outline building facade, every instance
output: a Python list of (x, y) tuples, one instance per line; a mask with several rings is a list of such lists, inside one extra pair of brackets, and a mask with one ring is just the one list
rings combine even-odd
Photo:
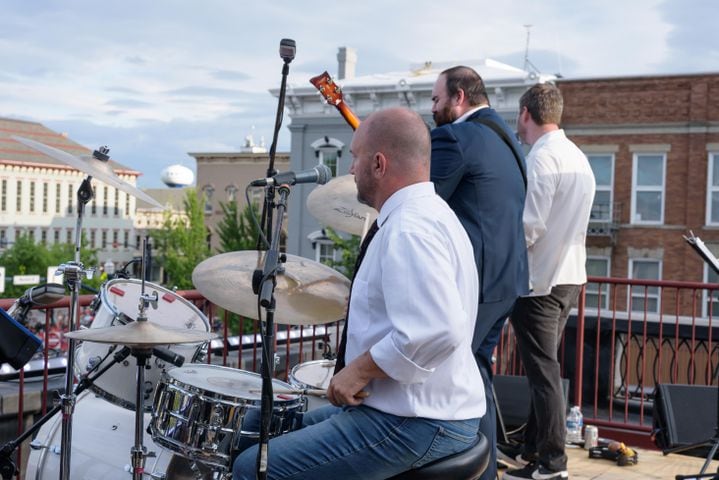
[[(309, 169), (319, 163), (327, 164), (336, 176), (348, 174), (351, 161), (349, 148), (353, 131), (334, 106), (324, 103), (317, 90), (308, 83), (299, 85), (293, 85), (288, 88), (286, 104), (291, 120), (289, 127), (291, 134), (291, 170), (298, 171)], [(341, 48), (338, 57), (338, 81), (342, 86), (342, 95), (345, 102), (360, 119), (375, 111), (391, 107), (402, 106), (410, 108), (420, 113), (429, 125), (433, 127), (431, 92), (437, 77), (443, 70), (457, 64), (435, 64), (428, 62), (405, 71), (358, 77), (352, 77), (357, 56), (349, 49)], [(469, 63), (483, 78), (492, 107), (511, 125), (516, 125), (519, 97), (529, 86), (540, 81), (551, 81), (556, 77), (523, 70), (489, 59)], [(326, 255), (328, 240), (322, 231), (323, 226), (306, 209), (306, 200), (314, 185), (306, 184), (293, 187), (289, 212), (289, 225), (288, 252), (320, 261)]]
[[(79, 157), (92, 154), (90, 150), (70, 140), (66, 135), (55, 132), (38, 123), (4, 118), (0, 118), (0, 250), (13, 244), (17, 236), (25, 234), (36, 240), (47, 244), (58, 243), (75, 243), (78, 209), (77, 192), (80, 185), (87, 175), (44, 154), (36, 151), (14, 140), (12, 136), (25, 137), (59, 149)], [(133, 223), (136, 201), (131, 195), (93, 179), (94, 198), (86, 205), (82, 225), (87, 247), (99, 249), (98, 256), (101, 265), (109, 261), (119, 264), (131, 260), (136, 253), (135, 236)], [(123, 181), (134, 186), (140, 173), (110, 160), (112, 171)], [(32, 272), (44, 276), (44, 272)]]
[[(588, 269), (591, 275), (644, 279), (701, 282), (718, 282), (719, 278), (683, 240), (690, 231), (701, 238), (715, 255), (719, 255), (719, 74), (684, 75), (558, 80), (565, 102), (562, 126), (570, 137), (588, 156), (597, 180), (597, 192), (591, 219), (588, 241)], [(672, 299), (662, 298), (659, 288), (651, 287), (646, 293), (647, 310), (655, 313), (673, 311)], [(630, 293), (622, 291), (620, 300), (633, 302), (632, 310), (644, 310), (645, 289), (635, 289)], [(707, 315), (709, 300), (704, 293), (696, 313)], [(602, 306), (607, 307), (612, 300), (608, 287), (600, 298)], [(593, 298), (587, 298), (591, 305), (600, 301), (596, 287)], [(682, 304), (681, 311), (685, 314), (696, 307)], [(719, 313), (719, 301), (714, 300), (713, 311)]]

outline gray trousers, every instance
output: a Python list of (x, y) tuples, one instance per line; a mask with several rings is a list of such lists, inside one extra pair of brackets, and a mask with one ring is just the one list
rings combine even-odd
[(571, 308), (576, 302), (580, 289), (579, 285), (559, 285), (552, 288), (550, 294), (542, 296), (522, 297), (517, 300), (510, 319), (516, 336), (520, 356), (528, 378), (530, 390), (530, 412), (524, 439), (524, 456), (530, 458), (535, 457), (546, 468), (552, 471), (566, 470), (567, 458), (565, 451), (566, 421), (565, 403), (561, 383), (561, 377), (558, 353), (561, 338)]

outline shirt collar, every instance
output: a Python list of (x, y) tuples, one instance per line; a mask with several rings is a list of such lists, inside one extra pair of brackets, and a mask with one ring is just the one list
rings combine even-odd
[(388, 198), (382, 206), (377, 219), (378, 225), (381, 227), (386, 221), (393, 211), (395, 210), (408, 199), (413, 198), (435, 195), (435, 190), (433, 182), (421, 182), (404, 187), (397, 191)]
[(489, 105), (480, 105), (480, 106), (473, 108), (469, 110), (459, 117), (453, 122), (451, 123), (456, 124), (466, 121), (469, 116), (480, 110), (485, 108), (489, 108)]

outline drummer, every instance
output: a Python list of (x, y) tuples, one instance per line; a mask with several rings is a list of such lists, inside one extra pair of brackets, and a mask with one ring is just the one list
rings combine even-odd
[[(268, 479), (384, 479), (471, 447), (476, 442), (479, 419), (485, 412), (484, 388), (471, 348), (478, 293), (478, 278), (471, 243), (454, 213), (436, 193), (429, 180), (430, 136), (421, 116), (409, 109), (395, 108), (373, 113), (358, 127), (351, 145), (353, 160), (350, 172), (354, 173), (360, 201), (379, 210), (379, 229), (369, 244), (353, 283), (347, 321), (346, 366), (334, 376), (327, 391), (331, 404), (307, 413), (302, 429), (269, 440)], [(238, 455), (233, 467), (233, 479), (255, 479), (257, 445)], [(372, 237), (372, 228), (365, 241)]]

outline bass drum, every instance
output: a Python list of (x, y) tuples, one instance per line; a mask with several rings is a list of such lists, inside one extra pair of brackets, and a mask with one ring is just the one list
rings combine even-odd
[[(75, 406), (72, 425), (72, 446), (70, 464), (70, 479), (75, 480), (127, 480), (132, 478), (131, 461), (131, 449), (134, 444), (134, 412), (111, 404), (89, 392), (85, 392), (79, 396)], [(24, 478), (28, 480), (58, 480), (60, 473), (62, 426), (61, 414), (57, 414), (42, 427), (33, 441)], [(148, 479), (165, 480), (198, 480), (213, 479), (213, 474), (207, 466), (191, 462), (166, 450), (154, 443), (146, 431), (143, 436), (143, 444), (149, 453), (154, 452), (155, 456), (146, 458), (145, 474)], [(145, 426), (149, 423), (150, 415), (145, 413)], [(200, 472), (198, 477), (193, 470)]]
[[(91, 328), (100, 328), (126, 324), (135, 319), (138, 314), (138, 307), (142, 290), (142, 281), (135, 279), (114, 279), (104, 284), (98, 296), (99, 302), (97, 306)], [(149, 321), (165, 328), (199, 330), (207, 332), (211, 329), (204, 314), (191, 303), (170, 290), (155, 284), (145, 282), (145, 295), (157, 295), (157, 308), (149, 307), (145, 312)], [(97, 379), (90, 389), (110, 402), (131, 410), (135, 410), (136, 386), (136, 363), (131, 357), (114, 366)], [(76, 350), (75, 365), (77, 375), (83, 375), (95, 366), (101, 364), (98, 370), (113, 359), (108, 353), (114, 347), (106, 344), (90, 342), (82, 342)], [(151, 410), (150, 397), (166, 366), (165, 362), (153, 356), (148, 362), (145, 373), (145, 406), (147, 411)], [(187, 363), (197, 361), (203, 349), (203, 343), (166, 346), (173, 352), (184, 356)]]

